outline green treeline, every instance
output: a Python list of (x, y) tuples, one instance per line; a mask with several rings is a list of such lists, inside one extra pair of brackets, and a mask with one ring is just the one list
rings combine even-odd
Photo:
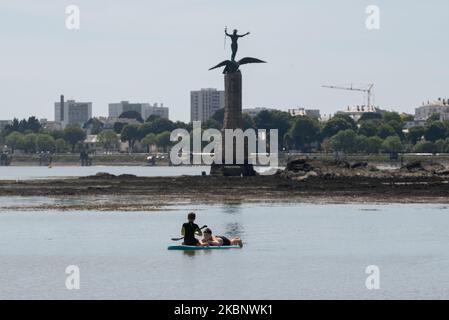
[[(294, 117), (286, 112), (275, 110), (263, 110), (252, 119), (248, 114), (243, 114), (243, 129), (278, 129), (279, 144), (282, 149), (304, 152), (329, 152), (340, 151), (348, 153), (359, 153), (374, 154), (382, 152), (391, 153), (401, 152), (442, 153), (449, 153), (449, 121), (439, 121), (439, 116), (431, 116), (424, 125), (411, 127), (405, 130), (405, 123), (411, 119), (395, 112), (375, 113), (366, 113), (357, 122), (347, 115), (337, 114), (327, 122), (321, 123), (316, 119), (300, 116)], [(102, 122), (95, 118), (91, 119), (82, 126), (72, 125), (62, 130), (46, 130), (35, 117), (21, 120), (14, 119), (12, 124), (6, 126), (0, 135), (0, 142), (13, 150), (21, 150), (26, 153), (43, 152), (75, 152), (82, 148), (87, 131), (97, 136), (98, 141), (106, 151), (116, 150), (120, 141), (127, 141), (131, 151), (140, 151), (147, 152), (152, 145), (165, 152), (174, 143), (170, 141), (171, 130), (178, 129), (192, 130), (192, 123), (175, 122), (153, 115), (144, 121), (138, 113), (129, 112), (120, 117), (112, 128), (105, 128)], [(203, 129), (222, 129), (224, 110), (219, 110), (207, 122), (202, 124)], [(132, 124), (124, 120), (134, 119)]]

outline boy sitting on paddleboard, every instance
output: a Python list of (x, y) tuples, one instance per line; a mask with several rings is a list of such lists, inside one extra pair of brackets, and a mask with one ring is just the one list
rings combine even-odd
[(237, 245), (241, 247), (243, 246), (243, 243), (241, 239), (237, 237), (230, 239), (226, 237), (222, 236), (213, 236), (212, 234), (212, 230), (208, 228), (203, 231), (204, 236), (202, 240), (200, 240), (200, 245), (203, 246), (232, 246)]
[(196, 246), (200, 244), (199, 240), (195, 237), (195, 235), (202, 236), (203, 234), (201, 230), (198, 225), (194, 223), (194, 222), (196, 218), (196, 214), (192, 212), (188, 214), (187, 219), (188, 217), (188, 222), (183, 224), (181, 232), (182, 236), (184, 236), (184, 240), (183, 244), (186, 245), (192, 246)]

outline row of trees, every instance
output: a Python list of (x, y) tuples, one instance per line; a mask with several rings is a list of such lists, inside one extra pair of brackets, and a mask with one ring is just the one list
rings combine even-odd
[(151, 116), (144, 122), (139, 113), (130, 111), (120, 116), (128, 119), (133, 118), (141, 124), (127, 124), (119, 121), (114, 124), (114, 131), (120, 135), (122, 141), (127, 141), (130, 150), (134, 150), (136, 142), (139, 142), (148, 152), (151, 146), (157, 146), (165, 151), (172, 144), (170, 140), (170, 135), (173, 130), (180, 128), (191, 130), (191, 125), (179, 121), (177, 122), (170, 121), (169, 119), (163, 118), (156, 116)]
[(5, 142), (12, 150), (12, 152), (17, 149), (23, 150), (28, 153), (43, 152), (66, 152), (69, 150), (69, 146), (64, 139), (54, 139), (50, 134), (40, 133), (41, 134), (29, 133), (25, 134), (15, 131), (6, 136)]
[(290, 128), (284, 137), (284, 146), (304, 151), (310, 151), (315, 150), (328, 152), (335, 151), (373, 153), (386, 152), (390, 153), (403, 152), (424, 152), (428, 153), (449, 152), (449, 122), (439, 121), (439, 117), (433, 115), (424, 125), (416, 126), (404, 130), (405, 123), (410, 120), (409, 116), (391, 112), (381, 114), (371, 113), (364, 114), (356, 123), (350, 116), (338, 114), (326, 123), (322, 124), (315, 120), (303, 117), (294, 118)]
[[(357, 122), (347, 115), (338, 114), (325, 123), (321, 123), (316, 119), (305, 117), (292, 117), (289, 113), (275, 110), (264, 110), (252, 118), (247, 114), (243, 114), (243, 128), (266, 129), (278, 129), (279, 143), (283, 148), (298, 150), (304, 152), (319, 151), (330, 152), (334, 151), (371, 153), (408, 151), (433, 153), (438, 152), (449, 152), (449, 122), (439, 121), (439, 117), (433, 115), (424, 125), (411, 127), (408, 131), (404, 129), (405, 122), (411, 120), (409, 116), (393, 112), (377, 113), (366, 113)], [(91, 119), (84, 126), (96, 129), (94, 134), (98, 134), (98, 140), (107, 151), (117, 148), (120, 139), (129, 143), (130, 152), (136, 148), (147, 149), (151, 146), (155, 145), (165, 150), (171, 145), (170, 138), (170, 131), (180, 128), (192, 131), (192, 124), (181, 122), (175, 122), (155, 116), (150, 116), (145, 122), (138, 113), (130, 111), (126, 114), (121, 115), (119, 120), (114, 124), (113, 129), (104, 129), (103, 124), (97, 119)], [(12, 124), (6, 127), (2, 134), (5, 143), (13, 149), (21, 148), (26, 152), (47, 151), (54, 152), (75, 151), (76, 147), (86, 138), (86, 132), (78, 125), (69, 126), (63, 130), (45, 131), (35, 117), (31, 117), (27, 120), (14, 120)], [(223, 129), (224, 110), (219, 110), (207, 122), (202, 124), (204, 129), (210, 128)], [(135, 119), (134, 123), (129, 124), (129, 119)]]
[(82, 142), (86, 136), (85, 132), (78, 126), (68, 126), (65, 130), (49, 132), (42, 131), (36, 133), (28, 130), (23, 133), (19, 131), (14, 131), (8, 134), (4, 138), (4, 143), (14, 151), (14, 150), (19, 149), (27, 153), (42, 152), (58, 152), (58, 153), (71, 151), (73, 152), (78, 143)]
[(381, 152), (392, 153), (405, 152), (428, 153), (449, 153), (449, 138), (444, 139), (440, 139), (434, 142), (425, 139), (421, 139), (414, 144), (407, 140), (403, 141), (396, 135), (388, 136), (387, 138), (383, 139), (377, 136), (367, 137), (363, 135), (357, 135), (353, 130), (346, 130), (340, 132), (331, 138), (323, 141), (321, 145), (322, 149), (327, 152), (332, 151), (341, 151), (349, 153), (364, 152), (364, 153), (373, 154)]
[(140, 142), (139, 146), (146, 151), (152, 146), (157, 146), (165, 150), (171, 145), (170, 138), (170, 132), (179, 127), (188, 129), (190, 125), (180, 122), (173, 122), (169, 120), (154, 116), (151, 116), (146, 122), (139, 124), (127, 124), (125, 120), (116, 122), (113, 129), (105, 129), (102, 123), (97, 119), (93, 118), (84, 124), (82, 129), (80, 125), (72, 125), (68, 126), (63, 130), (44, 130), (38, 120), (34, 117), (22, 120), (14, 119), (13, 123), (5, 127), (0, 136), (0, 143), (6, 144), (13, 151), (19, 149), (27, 153), (42, 152), (77, 152), (86, 138), (86, 129), (89, 128), (93, 131), (92, 134), (97, 134), (98, 141), (106, 151), (116, 150), (119, 146), (120, 140), (129, 142), (130, 151), (134, 150), (136, 142)]

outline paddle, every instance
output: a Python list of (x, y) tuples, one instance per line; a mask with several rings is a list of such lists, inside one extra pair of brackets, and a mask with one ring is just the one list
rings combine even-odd
[[(184, 237), (180, 237), (182, 238), (171, 238), (172, 241), (179, 241), (184, 239)], [(208, 225), (205, 225), (199, 229), (202, 230), (208, 227), (206, 226)]]

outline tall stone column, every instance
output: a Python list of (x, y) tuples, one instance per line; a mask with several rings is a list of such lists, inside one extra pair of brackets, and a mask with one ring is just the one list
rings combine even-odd
[(239, 69), (238, 71), (232, 73), (228, 73), (224, 75), (225, 85), (225, 97), (224, 118), (224, 122), (223, 129), (235, 129), (242, 128), (243, 123), (242, 122), (242, 75)]
[(236, 164), (236, 144), (234, 140), (233, 144), (234, 164), (225, 164), (226, 144), (224, 140), (225, 136), (224, 129), (243, 129), (242, 106), (242, 75), (239, 69), (237, 71), (225, 74), (224, 78), (225, 84), (225, 96), (224, 119), (222, 135), (223, 139), (222, 147), (223, 157), (223, 161), (221, 165), (213, 164), (211, 167), (211, 175), (238, 176), (251, 176), (256, 174), (252, 165), (248, 164), (247, 143), (245, 140), (245, 147), (244, 164)]

